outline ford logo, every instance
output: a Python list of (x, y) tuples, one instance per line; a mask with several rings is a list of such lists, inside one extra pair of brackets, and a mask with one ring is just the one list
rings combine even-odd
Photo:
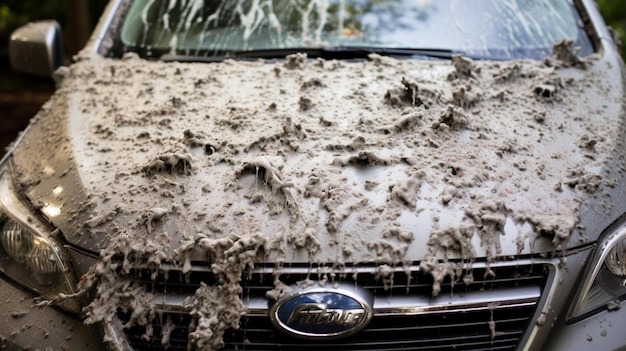
[(332, 339), (351, 335), (363, 329), (369, 322), (373, 314), (373, 295), (366, 290), (353, 286), (338, 285), (332, 288), (311, 287), (304, 289), (294, 288), (294, 292), (279, 299), (270, 309), (270, 318), (275, 326), (287, 334), (303, 338), (316, 339)]

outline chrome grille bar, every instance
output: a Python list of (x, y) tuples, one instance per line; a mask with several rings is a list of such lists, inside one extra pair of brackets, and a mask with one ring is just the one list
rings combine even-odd
[[(272, 268), (262, 267), (244, 274), (242, 278), (243, 295), (241, 296), (247, 311), (241, 322), (241, 329), (228, 331), (224, 337), (227, 350), (263, 350), (316, 351), (320, 348), (349, 351), (366, 350), (444, 350), (448, 349), (495, 350), (514, 350), (531, 323), (544, 287), (550, 276), (550, 264), (516, 261), (489, 265), (476, 263), (470, 268), (476, 279), (467, 284), (462, 281), (453, 282), (448, 279), (441, 284), (442, 289), (438, 298), (431, 295), (432, 277), (420, 273), (418, 264), (412, 265), (408, 275), (406, 267), (397, 267), (392, 286), (381, 285), (374, 266), (352, 267), (336, 271), (328, 267), (313, 269), (309, 267), (284, 267), (280, 269), (280, 281), (288, 285), (306, 279), (326, 281), (327, 275), (332, 275), (335, 281), (367, 287), (374, 295), (374, 317), (368, 326), (356, 336), (325, 342), (300, 341), (275, 330), (268, 318), (269, 303), (264, 294), (273, 288), (274, 275)], [(150, 279), (152, 272), (140, 270), (131, 273), (155, 295), (154, 301), (162, 318), (153, 323), (155, 341), (142, 339), (143, 332), (136, 327), (125, 332), (135, 350), (157, 350), (162, 348), (158, 336), (166, 317), (175, 319), (177, 326), (167, 350), (186, 350), (186, 337), (191, 319), (182, 301), (192, 293), (201, 281), (209, 284), (215, 281), (209, 266), (201, 264), (186, 276), (172, 268), (165, 274), (159, 273), (154, 281)], [(496, 325), (494, 330), (490, 328), (489, 322)], [(326, 284), (332, 285), (330, 278)], [(489, 275), (492, 270), (496, 276)]]
[[(413, 315), (433, 312), (446, 313), (474, 310), (504, 309), (508, 307), (535, 306), (540, 296), (540, 288), (535, 286), (510, 289), (506, 289), (495, 291), (471, 292), (466, 293), (461, 296), (440, 296), (436, 298), (417, 296), (383, 297), (376, 297), (374, 303), (374, 316), (405, 315)], [(244, 300), (248, 316), (267, 316), (268, 302), (263, 298), (252, 298)]]

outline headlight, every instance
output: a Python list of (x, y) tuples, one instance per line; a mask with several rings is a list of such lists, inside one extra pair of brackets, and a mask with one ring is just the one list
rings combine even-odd
[[(24, 287), (50, 300), (55, 298), (60, 294), (73, 294), (75, 283), (63, 261), (64, 251), (51, 236), (53, 229), (46, 223), (40, 220), (16, 195), (8, 171), (0, 171), (0, 271)], [(76, 302), (67, 301), (61, 305), (71, 310), (77, 310)]]
[(605, 263), (608, 270), (616, 276), (624, 277), (626, 278), (626, 240), (621, 240), (610, 250), (606, 259)]
[(580, 290), (577, 295), (570, 313), (570, 318), (577, 318), (610, 306), (615, 307), (620, 306), (613, 302), (622, 300), (626, 295), (626, 223), (622, 223), (603, 237), (598, 246), (592, 260)]

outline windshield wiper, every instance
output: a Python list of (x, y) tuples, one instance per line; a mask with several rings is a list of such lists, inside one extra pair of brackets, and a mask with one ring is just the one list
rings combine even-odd
[(368, 59), (370, 54), (377, 54), (401, 58), (420, 58), (451, 59), (454, 54), (462, 54), (462, 52), (445, 49), (390, 48), (355, 46), (330, 46), (332, 47), (310, 48), (263, 49), (255, 50), (245, 50), (221, 53), (217, 53), (218, 55), (210, 56), (166, 54), (160, 57), (160, 59), (167, 62), (171, 61), (188, 62), (218, 62), (227, 59), (281, 59), (290, 54), (301, 53), (306, 53), (309, 58), (317, 58), (342, 60), (357, 59)]

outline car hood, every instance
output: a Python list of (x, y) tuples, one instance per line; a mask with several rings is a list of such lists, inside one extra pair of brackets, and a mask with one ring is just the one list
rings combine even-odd
[(458, 56), (451, 61), (400, 60), (374, 55), (364, 62), (312, 60), (299, 53), (280, 61), (197, 63), (170, 63), (146, 61), (130, 54), (118, 60), (83, 53), (75, 64), (58, 72), (61, 88), (36, 117), (12, 156), (16, 179), (29, 201), (60, 230), (69, 244), (93, 251), (143, 252), (187, 262), (207, 249), (218, 250), (221, 242), (255, 241), (270, 262), (364, 262), (394, 263), (420, 260), (432, 256), (468, 260), (534, 253), (552, 253), (596, 240), (606, 226), (625, 212), (623, 90), (620, 66), (601, 59), (496, 62), (469, 60)]

